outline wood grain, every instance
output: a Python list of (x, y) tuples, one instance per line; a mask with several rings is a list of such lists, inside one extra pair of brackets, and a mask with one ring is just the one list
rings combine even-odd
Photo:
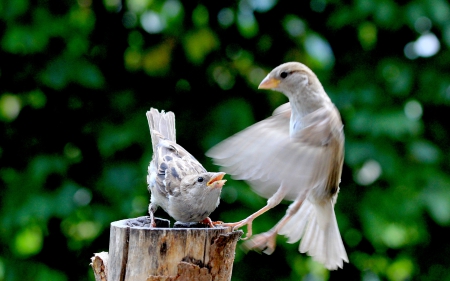
[(111, 223), (109, 256), (107, 281), (114, 281), (166, 281), (184, 280), (219, 281), (231, 280), (232, 268), (236, 244), (243, 231), (230, 232), (230, 228), (217, 226), (213, 228), (177, 228), (159, 227), (153, 228), (136, 226), (127, 219)]

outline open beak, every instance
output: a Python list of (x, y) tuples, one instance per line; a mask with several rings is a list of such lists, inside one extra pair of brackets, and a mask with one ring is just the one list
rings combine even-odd
[(223, 176), (224, 178), (225, 173), (221, 172), (217, 173), (216, 173), (207, 184), (208, 187), (213, 188), (222, 188), (226, 181), (227, 180), (222, 180)]
[(275, 78), (270, 77), (270, 75), (269, 73), (263, 80), (258, 87), (258, 89), (272, 89), (277, 87), (280, 82), (281, 81)]

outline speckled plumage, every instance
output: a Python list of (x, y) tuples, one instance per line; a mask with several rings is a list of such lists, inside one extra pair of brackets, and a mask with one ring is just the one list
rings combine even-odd
[(349, 261), (340, 235), (334, 211), (334, 205), (337, 199), (344, 156), (344, 138), (343, 127), (339, 112), (329, 98), (315, 74), (305, 65), (295, 62), (289, 62), (281, 65), (272, 70), (261, 83), (259, 88), (270, 89), (281, 92), (289, 98), (289, 102), (277, 108), (272, 116), (255, 124), (213, 147), (207, 154), (214, 159), (215, 163), (222, 166), (224, 170), (235, 178), (248, 181), (254, 190), (262, 196), (269, 198), (267, 206), (240, 222), (227, 224), (236, 228), (248, 225), (247, 237), (251, 237), (251, 224), (255, 218), (277, 205), (284, 199), (294, 201), (288, 209), (285, 216), (276, 226), (266, 233), (255, 236), (244, 245), (248, 248), (257, 249), (269, 254), (275, 250), (275, 238), (277, 234), (283, 234), (289, 238), (288, 242), (293, 243), (301, 240), (299, 251), (307, 253), (330, 269), (342, 268), (344, 262)]
[(182, 147), (176, 143), (175, 120), (175, 115), (171, 112), (158, 112), (158, 110), (152, 108), (146, 113), (150, 129), (153, 151), (153, 156), (148, 169), (147, 183), (151, 196), (149, 211), (152, 220), (157, 207), (161, 207), (167, 213), (177, 221), (186, 222), (199, 222), (207, 218), (216, 208), (219, 205), (221, 189), (226, 180), (222, 180), (225, 173), (221, 172), (215, 173), (209, 172), (188, 152)]

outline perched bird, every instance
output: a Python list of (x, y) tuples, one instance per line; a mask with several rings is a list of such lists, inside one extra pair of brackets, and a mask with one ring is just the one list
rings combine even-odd
[(288, 62), (277, 67), (270, 72), (259, 85), (259, 89), (270, 89), (281, 92), (288, 97), (289, 102), (276, 109), (272, 116), (253, 125), (220, 143), (207, 152), (214, 161), (235, 178), (248, 181), (254, 190), (263, 197), (269, 198), (265, 207), (240, 222), (224, 224), (236, 228), (248, 225), (247, 239), (252, 235), (252, 223), (255, 218), (277, 205), (284, 199), (294, 201), (287, 210), (285, 215), (270, 231), (255, 236), (243, 245), (249, 249), (255, 249), (270, 254), (274, 251), (276, 243), (276, 234), (286, 235), (290, 244), (300, 240), (299, 251), (308, 254), (331, 271), (343, 266), (343, 261), (348, 262), (348, 258), (340, 235), (334, 211), (334, 205), (337, 199), (344, 157), (344, 138), (343, 127), (339, 112), (331, 101), (317, 77), (306, 65), (296, 62)]
[(147, 178), (148, 188), (151, 194), (149, 209), (150, 218), (153, 226), (156, 226), (154, 219), (154, 213), (159, 205), (163, 210), (176, 220), (182, 222), (202, 222), (214, 226), (208, 216), (219, 206), (221, 190), (226, 181), (222, 179), (226, 173), (220, 172), (215, 173), (209, 172), (188, 152), (182, 147), (176, 143), (175, 120), (175, 115), (171, 112), (164, 113), (152, 108), (146, 114), (150, 129), (153, 151), (153, 156), (148, 169), (148, 174)]

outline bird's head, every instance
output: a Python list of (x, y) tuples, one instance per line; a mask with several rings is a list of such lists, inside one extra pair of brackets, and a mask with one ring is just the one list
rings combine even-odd
[(225, 174), (224, 172), (219, 172), (215, 173), (211, 172), (208, 172), (195, 175), (188, 175), (183, 178), (180, 185), (180, 191), (183, 193), (189, 193), (193, 195), (204, 196), (211, 193), (220, 195), (221, 190), (226, 181), (223, 178)]
[(296, 92), (300, 89), (311, 87), (322, 87), (317, 77), (308, 67), (301, 63), (295, 62), (289, 62), (280, 65), (271, 71), (263, 80), (260, 84), (258, 88), (261, 89), (270, 89), (278, 91), (283, 93), (288, 96), (292, 93)]

